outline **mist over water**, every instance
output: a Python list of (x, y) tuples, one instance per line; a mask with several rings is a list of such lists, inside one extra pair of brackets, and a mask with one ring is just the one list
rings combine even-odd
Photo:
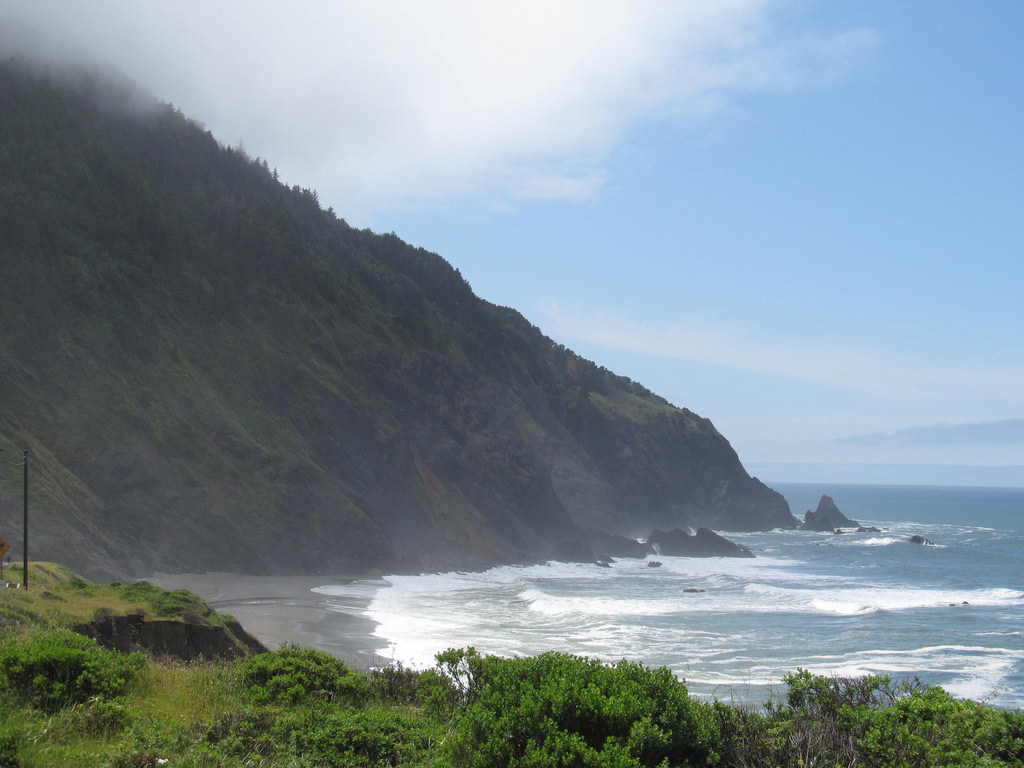
[[(528, 655), (554, 650), (612, 660), (624, 658), (673, 669), (696, 695), (759, 704), (782, 689), (781, 676), (800, 667), (828, 675), (886, 674), (941, 685), (956, 696), (989, 701), (1002, 708), (1024, 707), (1024, 489), (902, 488), (879, 486), (835, 486), (826, 490), (846, 515), (882, 532), (834, 534), (791, 531), (729, 535), (755, 552), (755, 559), (657, 557), (662, 567), (647, 567), (647, 560), (621, 559), (609, 567), (559, 563), (522, 567), (500, 567), (484, 572), (389, 577), (370, 603), (368, 615), (378, 623), (379, 655), (418, 667), (430, 666), (437, 651), (473, 645), (481, 653)], [(798, 515), (815, 506), (823, 490), (815, 486), (777, 485)], [(935, 541), (935, 547), (908, 543), (914, 533)]]

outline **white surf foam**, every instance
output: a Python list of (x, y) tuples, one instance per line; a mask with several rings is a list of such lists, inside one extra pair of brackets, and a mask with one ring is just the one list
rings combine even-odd
[(872, 537), (859, 542), (864, 546), (888, 546), (905, 542), (907, 540), (894, 537)]
[[(430, 666), (438, 650), (472, 645), (485, 654), (530, 655), (553, 649), (615, 661), (623, 657), (673, 669), (701, 694), (728, 687), (779, 686), (782, 676), (800, 666), (822, 674), (890, 674), (897, 678), (918, 675), (959, 695), (981, 698), (1007, 685), (1019, 687), (1024, 660), (1019, 653), (1024, 595), (1014, 569), (1001, 564), (997, 570), (974, 562), (978, 548), (971, 540), (1001, 535), (981, 527), (874, 522), (884, 533), (836, 535), (789, 531), (729, 536), (755, 549), (756, 559), (656, 557), (663, 566), (649, 569), (646, 560), (622, 559), (603, 569), (591, 564), (554, 563), (522, 567), (507, 566), (484, 572), (389, 577), (370, 602), (367, 615), (378, 622), (377, 633), (388, 655), (414, 666)], [(914, 532), (950, 546), (946, 550), (925, 549), (905, 543)], [(879, 637), (887, 639), (894, 649), (863, 650)]]

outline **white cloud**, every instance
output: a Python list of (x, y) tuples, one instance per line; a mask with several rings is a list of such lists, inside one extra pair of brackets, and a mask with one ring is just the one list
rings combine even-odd
[(566, 310), (549, 301), (544, 311), (552, 323), (552, 333), (568, 341), (573, 339), (653, 356), (702, 363), (863, 393), (886, 401), (892, 406), (901, 402), (916, 409), (955, 403), (963, 419), (979, 413), (979, 404), (997, 403), (1001, 412), (1018, 411), (1024, 407), (1024, 370), (1020, 366), (980, 365), (955, 361), (938, 363), (898, 353), (797, 340), (785, 340), (763, 336), (750, 329), (696, 324), (655, 327), (605, 313), (587, 313), (576, 309)]
[(84, 50), (103, 58), (206, 125), (225, 143), (243, 141), (248, 151), (278, 166), (287, 182), (313, 186), (343, 213), (350, 206), (366, 209), (409, 201), (475, 194), (501, 198), (587, 198), (605, 182), (603, 157), (631, 126), (646, 119), (690, 116), (718, 109), (739, 91), (795, 87), (842, 75), (878, 43), (871, 31), (847, 30), (829, 35), (782, 36), (769, 23), (775, 6), (767, 0), (718, 0), (710, 2), (579, 0), (470, 3), (457, 0), (260, 1), (160, 0), (16, 0), (6, 11), (35, 25), (35, 45)]
[(878, 369), (883, 363), (870, 353), (819, 346), (789, 344), (759, 338), (749, 330), (696, 324), (655, 327), (605, 313), (588, 313), (575, 309), (565, 310), (554, 302), (548, 302), (544, 311), (553, 322), (558, 335), (649, 355), (714, 365), (843, 388), (872, 388), (882, 385), (864, 373)]

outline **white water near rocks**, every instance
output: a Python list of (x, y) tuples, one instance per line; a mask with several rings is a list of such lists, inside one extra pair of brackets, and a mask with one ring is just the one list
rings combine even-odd
[[(1024, 706), (1024, 489), (932, 488), (777, 484), (799, 517), (827, 492), (847, 516), (882, 532), (836, 534), (787, 531), (727, 535), (755, 551), (756, 559), (656, 557), (662, 567), (647, 567), (646, 560), (620, 559), (609, 568), (561, 563), (522, 567), (498, 567), (485, 572), (387, 577), (366, 612), (377, 623), (378, 655), (416, 667), (430, 666), (437, 651), (471, 645), (483, 654), (528, 655), (554, 650), (612, 660), (627, 658), (652, 666), (669, 666), (697, 696), (757, 704), (780, 692), (783, 674), (801, 668), (828, 675), (886, 674), (941, 685), (953, 694), (1012, 709)], [(934, 547), (908, 543), (915, 533), (936, 542)]]

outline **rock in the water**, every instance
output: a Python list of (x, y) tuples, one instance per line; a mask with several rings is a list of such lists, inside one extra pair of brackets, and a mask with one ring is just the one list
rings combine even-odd
[(872, 526), (864, 526), (862, 525), (857, 528), (857, 533), (879, 533), (882, 531), (878, 527)]
[(730, 541), (707, 528), (701, 528), (693, 535), (681, 529), (674, 529), (668, 532), (655, 529), (647, 539), (647, 544), (653, 547), (658, 554), (672, 556), (695, 557), (731, 557), (754, 558), (753, 553), (746, 547)]
[(935, 546), (934, 542), (927, 538), (916, 534), (911, 536), (908, 541), (915, 544), (930, 546)]
[(800, 525), (801, 530), (806, 530), (826, 532), (831, 532), (841, 528), (857, 528), (859, 524), (855, 521), (848, 518), (840, 511), (831, 497), (823, 495), (820, 500), (816, 510), (806, 512), (804, 522)]
[(652, 560), (647, 562), (647, 568), (657, 568), (662, 566), (664, 564), (660, 561)]
[(550, 558), (557, 561), (575, 563), (595, 563), (604, 567), (614, 562), (616, 558), (644, 558), (655, 552), (649, 545), (627, 537), (594, 530), (581, 530), (585, 538), (564, 540), (555, 545), (550, 554)]
[(614, 557), (606, 552), (595, 552), (590, 542), (578, 540), (567, 540), (557, 544), (550, 553), (551, 559), (561, 562), (574, 563), (592, 563), (604, 567), (608, 567), (615, 562)]

